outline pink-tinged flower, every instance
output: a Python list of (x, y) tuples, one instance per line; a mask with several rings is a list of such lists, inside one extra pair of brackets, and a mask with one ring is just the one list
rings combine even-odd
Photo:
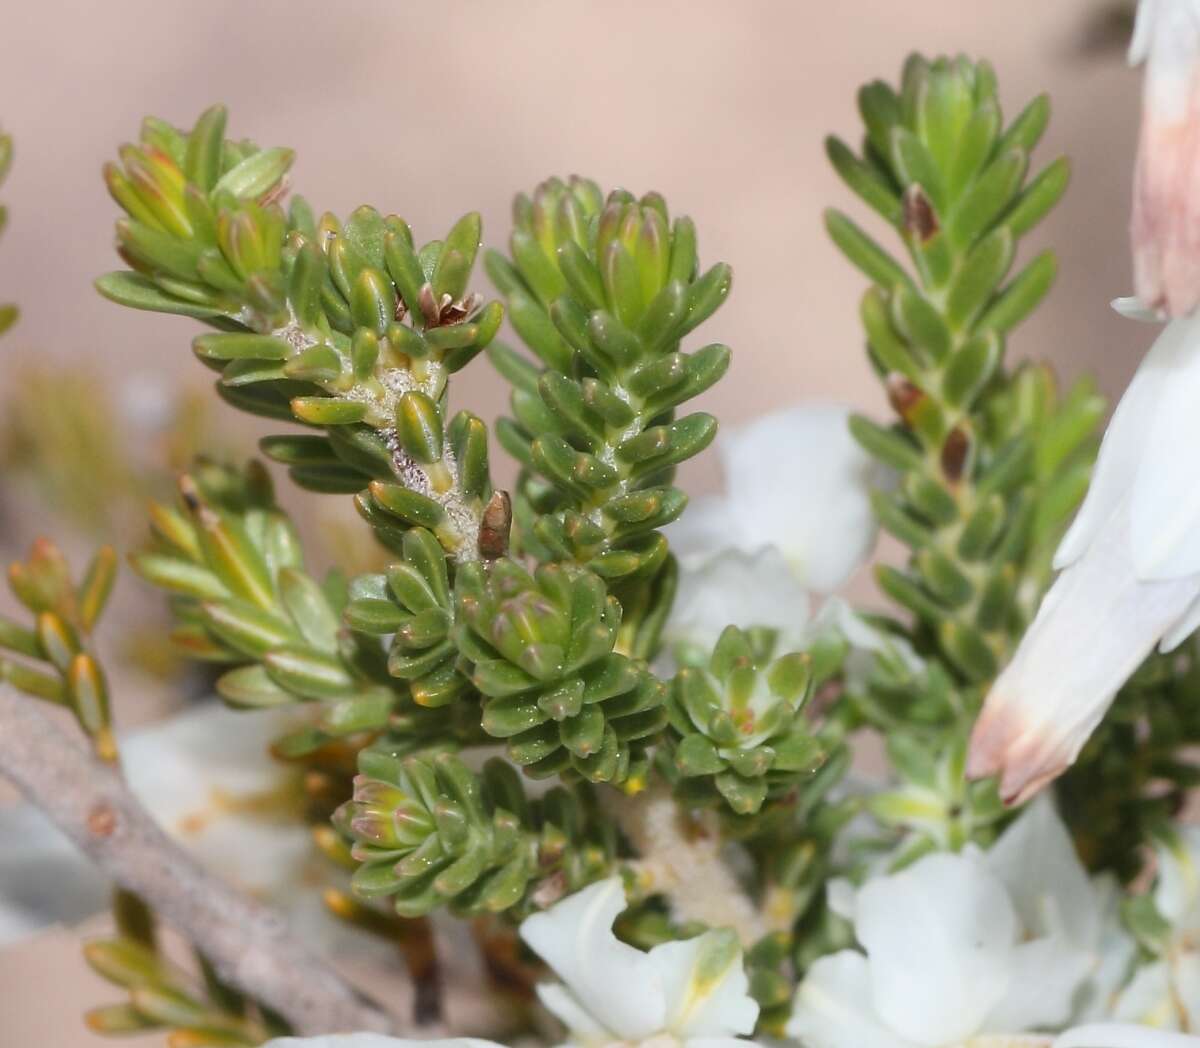
[[(1119, 688), (1157, 644), (1166, 652), (1186, 639), (1200, 623), (1200, 489), (1196, 480), (1194, 451), (1200, 444), (1200, 313), (1170, 323), (1150, 350), (1117, 408), (1103, 442), (1088, 496), (1056, 555), (1054, 567), (1062, 569), (1010, 662), (993, 685), (973, 733), (967, 771), (971, 778), (999, 774), (1001, 795), (1010, 803), (1024, 800), (1068, 767), (1109, 708)], [(1136, 313), (1137, 307), (1120, 301), (1118, 310)]]
[(1142, 122), (1135, 177), (1132, 231), (1135, 294), (1149, 307), (1175, 317), (1186, 315), (1200, 302), (1200, 0), (1141, 0), (1129, 57), (1132, 64), (1146, 62)]

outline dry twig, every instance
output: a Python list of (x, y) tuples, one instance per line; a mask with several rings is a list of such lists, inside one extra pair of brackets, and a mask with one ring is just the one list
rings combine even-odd
[(145, 898), (160, 915), (196, 945), (214, 965), (221, 978), (280, 1013), (300, 1033), (313, 1034), (360, 1030), (391, 1032), (397, 1025), (386, 1013), (360, 995), (288, 933), (285, 919), (267, 906), (239, 892), (205, 870), (159, 828), (111, 765), (99, 761), (83, 744), (39, 710), (36, 701), (0, 685), (0, 774), (8, 778), (120, 886)]

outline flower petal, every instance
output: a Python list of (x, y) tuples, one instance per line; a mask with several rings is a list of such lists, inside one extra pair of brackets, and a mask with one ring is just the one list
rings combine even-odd
[(570, 1033), (573, 1042), (584, 1046), (602, 1046), (611, 1042), (612, 1034), (593, 1016), (585, 1009), (564, 985), (556, 983), (541, 983), (536, 986), (536, 993), (542, 1005), (562, 1023)]
[[(1181, 449), (1194, 448), (1200, 440), (1200, 353), (1200, 314), (1169, 324), (1139, 368), (1139, 375), (1149, 373), (1150, 384), (1158, 387), (1149, 410), (1150, 422), (1133, 483), (1131, 510), (1131, 537), (1137, 578), (1145, 580), (1173, 579), (1200, 572), (1200, 485), (1194, 484), (1194, 472)], [(1200, 282), (1200, 262), (1197, 275)]]
[(687, 1040), (696, 1037), (721, 1037), (752, 1034), (759, 1016), (759, 1006), (748, 994), (749, 982), (744, 970), (741, 951), (735, 936), (727, 931), (711, 931), (688, 940), (666, 942), (652, 948), (647, 956), (658, 972), (667, 1006), (666, 1028), (677, 1037)]
[(1189, 826), (1176, 826), (1171, 841), (1163, 841), (1157, 849), (1158, 871), (1154, 894), (1155, 905), (1160, 914), (1173, 925), (1184, 927), (1192, 925), (1200, 909), (1200, 828)]
[(622, 1040), (642, 1039), (663, 1030), (666, 1018), (665, 993), (657, 970), (646, 954), (618, 940), (611, 931), (614, 920), (627, 906), (621, 878), (613, 876), (566, 897), (548, 910), (529, 917), (520, 926), (520, 936), (561, 978), (577, 1002), (599, 1023)]
[(1200, 955), (1192, 948), (1181, 950), (1173, 959), (1172, 968), (1172, 996), (1182, 1013), (1180, 1019), (1180, 1029), (1195, 1030), (1200, 1022)]
[(122, 769), (133, 791), (165, 830), (182, 841), (205, 864), (249, 891), (275, 897), (304, 879), (304, 869), (317, 863), (309, 833), (299, 815), (303, 795), (295, 770), (271, 759), (268, 748), (295, 716), (285, 711), (235, 711), (215, 702), (192, 708), (122, 742)]
[(1028, 936), (1062, 935), (1080, 949), (1091, 950), (1097, 945), (1101, 932), (1100, 902), (1080, 861), (1071, 838), (1048, 795), (1032, 802), (1005, 831), (986, 854), (984, 861), (988, 868), (1003, 881)]
[(1114, 298), (1110, 303), (1110, 307), (1123, 318), (1143, 323), (1161, 324), (1171, 319), (1163, 310), (1147, 306), (1136, 296)]
[(663, 529), (664, 535), (668, 538), (671, 550), (685, 569), (703, 564), (720, 551), (728, 549), (741, 549), (746, 540), (738, 532), (738, 522), (734, 516), (731, 503), (725, 496), (710, 494), (691, 499), (683, 515)]
[(1140, 967), (1121, 993), (1112, 1011), (1112, 1017), (1121, 1021), (1132, 1021), (1165, 1028), (1178, 1028), (1180, 1016), (1173, 990), (1170, 968), (1165, 960)]
[(1074, 999), (1094, 965), (1095, 959), (1089, 952), (1069, 943), (1064, 936), (1056, 935), (1021, 943), (1013, 951), (1012, 978), (1004, 997), (988, 1015), (985, 1025), (988, 1030), (1000, 1033), (1060, 1027), (1071, 1018)]
[(305, 1037), (286, 1037), (274, 1039), (264, 1043), (261, 1048), (422, 1048), (427, 1045), (439, 1048), (503, 1048), (494, 1042), (471, 1038), (453, 1038), (429, 1040), (418, 1040), (398, 1038), (372, 1032), (359, 1032)]
[[(855, 931), (868, 954), (873, 1007), (889, 1027), (907, 1039), (931, 1045), (956, 1043), (980, 1031), (989, 1013), (1002, 1001), (1010, 984), (1013, 949), (1019, 932), (1017, 918), (1004, 886), (974, 853), (930, 855), (897, 874), (869, 881), (858, 893)], [(919, 973), (913, 969), (919, 958)]]
[(867, 958), (855, 951), (847, 950), (820, 958), (811, 966), (797, 992), (793, 1012), (787, 1026), (787, 1034), (809, 1048), (915, 1048), (915, 1044), (889, 1029), (870, 1009), (871, 982)]
[(1100, 936), (1095, 946), (1097, 960), (1089, 977), (1076, 998), (1076, 1012), (1072, 1019), (1075, 1023), (1111, 1018), (1114, 1004), (1122, 987), (1128, 983), (1137, 955), (1137, 945), (1122, 921), (1122, 909), (1127, 896), (1113, 874), (1101, 874), (1092, 880), (1092, 891), (1100, 912)]
[(1055, 1039), (1051, 1048), (1199, 1048), (1200, 1037), (1162, 1031), (1145, 1026), (1116, 1023), (1096, 1023), (1070, 1029)]
[(54, 923), (74, 923), (105, 908), (111, 897), (110, 885), (94, 865), (38, 810), (31, 805), (19, 803), (0, 810), (0, 947), (10, 944)]
[(1103, 438), (1089, 488), (1082, 505), (1055, 554), (1054, 567), (1061, 570), (1077, 561), (1092, 544), (1130, 490), (1143, 459), (1151, 425), (1160, 406), (1169, 376), (1169, 369), (1160, 366), (1155, 355), (1157, 342), (1138, 369), (1117, 406)]
[(748, 551), (772, 544), (780, 549), (806, 586), (819, 592), (830, 592), (841, 586), (873, 550), (878, 526), (870, 504), (870, 490), (883, 480), (881, 470), (849, 433), (850, 410), (838, 405), (813, 403), (767, 415), (729, 433), (718, 443), (727, 479), (728, 495)]
[(973, 731), (967, 773), (973, 778), (1000, 773), (1000, 792), (1007, 802), (1028, 798), (1070, 765), (1109, 707), (1117, 691), (1157, 643), (1180, 620), (1200, 593), (1200, 577), (1144, 583), (1136, 578), (1130, 549), (1128, 514), (1123, 504), (1111, 515), (1082, 558), (1063, 571), (1050, 589), (1011, 661), (994, 683)]
[(1200, 151), (1200, 93), (1197, 81), (1197, 62), (1200, 57), (1200, 10), (1194, 0), (1150, 0), (1141, 4), (1130, 54), (1131, 61), (1146, 60), (1142, 120), (1135, 177), (1132, 228), (1135, 288), (1139, 298), (1152, 307), (1163, 306), (1173, 317), (1185, 316), (1200, 300), (1200, 231), (1192, 177)]
[(828, 880), (825, 885), (827, 906), (834, 914), (851, 923), (854, 922), (857, 910), (857, 890), (851, 881), (844, 877), (835, 877)]
[(669, 643), (688, 643), (710, 652), (725, 627), (732, 624), (745, 628), (762, 625), (780, 631), (778, 650), (787, 650), (802, 643), (809, 618), (809, 595), (791, 571), (778, 550), (768, 547), (752, 553), (727, 548), (694, 567), (682, 566), (677, 597), (663, 634)]

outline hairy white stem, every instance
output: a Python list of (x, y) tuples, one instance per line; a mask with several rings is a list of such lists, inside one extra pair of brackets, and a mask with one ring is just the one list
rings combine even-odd
[(442, 491), (430, 479), (429, 469), (416, 462), (401, 445), (394, 429), (385, 429), (380, 431), (391, 453), (394, 473), (403, 486), (435, 501), (442, 507), (446, 515), (445, 521), (435, 530), (440, 540), (447, 531), (454, 548), (453, 556), (458, 564), (480, 559), (479, 542), (483, 509), (475, 501), (465, 499), (458, 486), (458, 465), (449, 442), (445, 444), (442, 458), (438, 464), (450, 481)]
[(160, 829), (111, 765), (99, 760), (78, 740), (45, 715), (34, 700), (0, 685), (0, 774), (8, 778), (120, 886), (143, 897), (157, 913), (184, 935), (212, 962), (221, 978), (280, 1013), (299, 1033), (312, 1034), (364, 1030), (391, 1032), (398, 1026), (385, 1012), (363, 998), (288, 933), (284, 917), (207, 872)]
[(612, 789), (603, 791), (605, 805), (641, 858), (630, 864), (646, 893), (661, 893), (667, 897), (678, 920), (698, 921), (715, 928), (732, 928), (746, 949), (775, 929), (751, 899), (720, 853), (723, 845), (715, 811), (686, 812), (678, 806), (667, 784), (659, 783), (632, 798)]

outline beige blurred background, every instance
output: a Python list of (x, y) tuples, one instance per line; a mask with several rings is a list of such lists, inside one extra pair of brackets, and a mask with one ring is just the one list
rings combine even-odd
[[(185, 125), (214, 100), (230, 105), (230, 133), (297, 148), (294, 184), (315, 206), (344, 214), (363, 201), (406, 216), (423, 239), (439, 235), (464, 210), (482, 210), (487, 243), (503, 245), (511, 196), (552, 173), (586, 173), (606, 186), (659, 190), (699, 224), (703, 261), (728, 260), (735, 268), (734, 294), (704, 333), (735, 348), (732, 371), (701, 405), (731, 423), (804, 398), (829, 398), (881, 412), (883, 400), (866, 364), (856, 313), (863, 283), (826, 242), (821, 210), (830, 202), (863, 214), (824, 162), (822, 139), (829, 130), (857, 140), (854, 91), (866, 78), (894, 78), (907, 50), (962, 52), (994, 61), (1009, 116), (1041, 89), (1052, 92), (1055, 114), (1039, 158), (1068, 153), (1076, 169), (1069, 197), (1027, 247), (1056, 246), (1062, 273), (1048, 304), (1010, 340), (1010, 355), (1046, 357), (1066, 376), (1092, 370), (1108, 395), (1119, 395), (1148, 340), (1147, 330), (1118, 320), (1105, 306), (1130, 283), (1125, 234), (1139, 82), (1123, 65), (1119, 45), (1094, 48), (1106, 0), (739, 0), (508, 0), (411, 3), (400, 0), (234, 0), (9, 4), (1, 20), (0, 122), (16, 139), (16, 165), (0, 197), (10, 208), (10, 225), (0, 244), (0, 299), (19, 302), (23, 320), (0, 344), (0, 403), (7, 396), (15, 362), (39, 360), (65, 372), (81, 364), (113, 376), (137, 374), (149, 389), (205, 380), (188, 349), (192, 322), (123, 312), (91, 291), (93, 277), (114, 266), (110, 230), (115, 213), (98, 171), (148, 112)], [(58, 930), (0, 956), (0, 1048), (95, 1044), (78, 1022), (82, 1009), (116, 997), (78, 959), (76, 931)], [(489, 418), (503, 409), (504, 389), (481, 360), (457, 380), (456, 399)], [(0, 506), (0, 553), (9, 558), (41, 523), (12, 505)], [(715, 484), (712, 455), (689, 470), (696, 486)], [(122, 723), (153, 715), (140, 705)]]

